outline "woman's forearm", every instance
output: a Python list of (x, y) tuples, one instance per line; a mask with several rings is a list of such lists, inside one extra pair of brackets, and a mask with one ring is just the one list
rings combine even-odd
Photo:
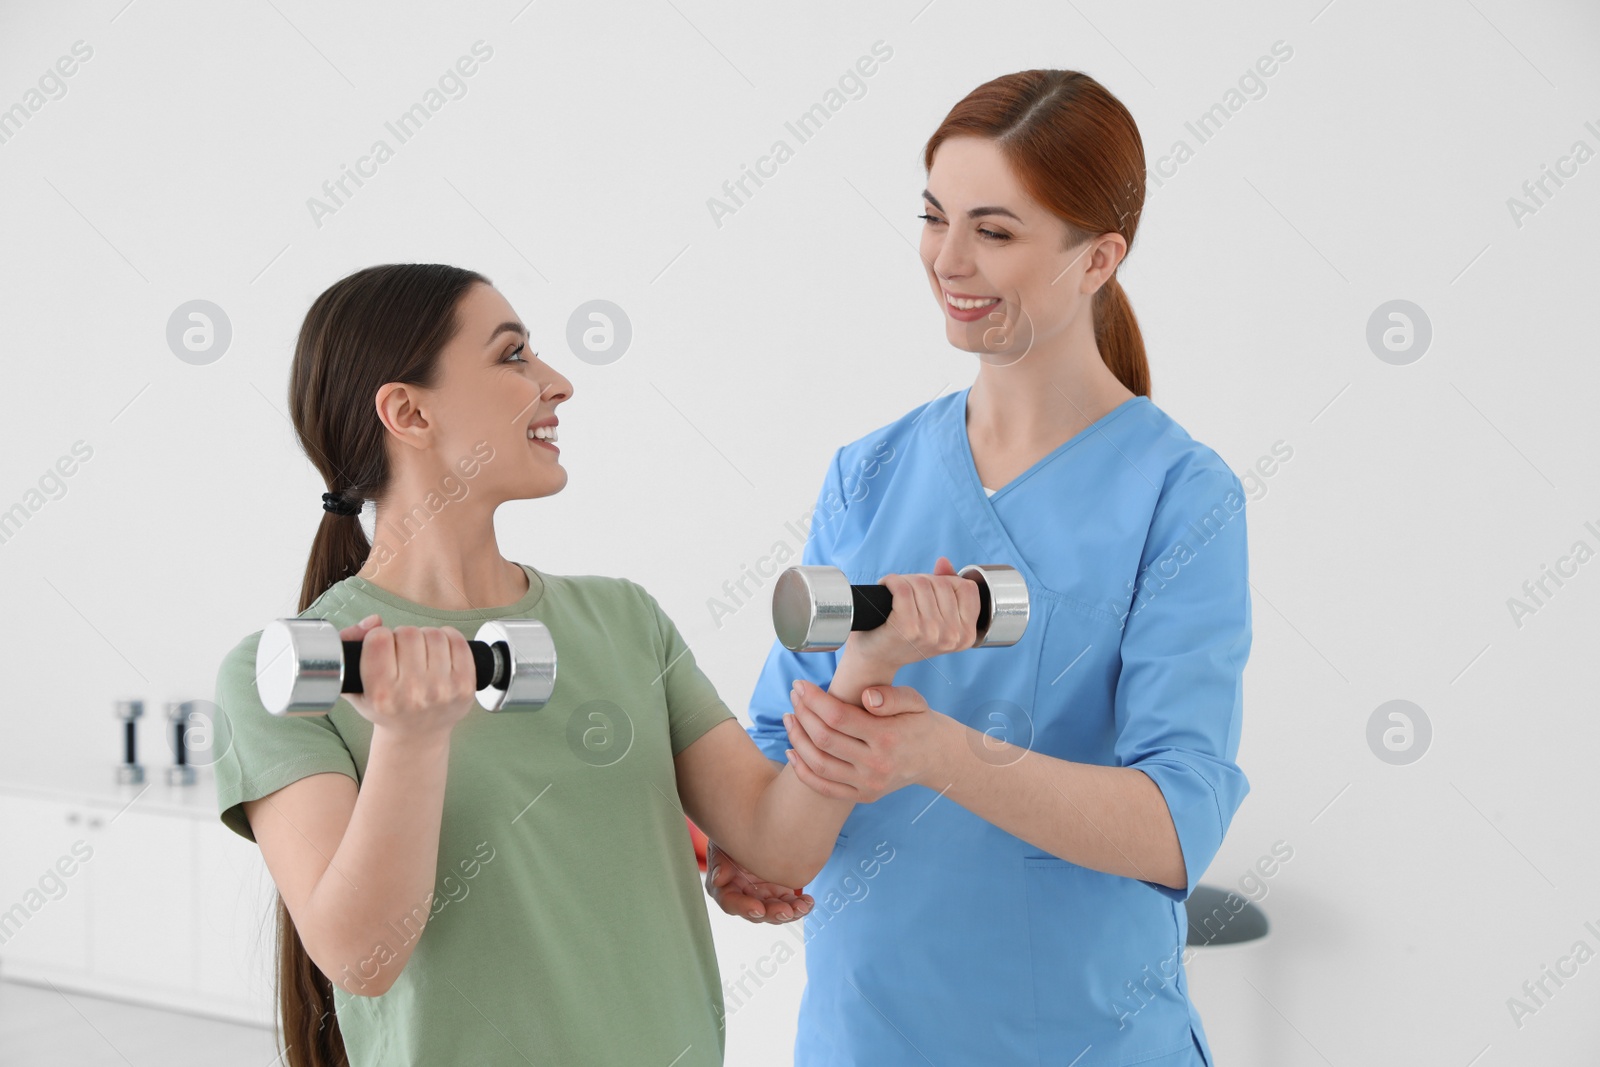
[(414, 739), (379, 728), (373, 732), (368, 762), (347, 829), (308, 901), (314, 926), (330, 933), (324, 942), (334, 946), (334, 971), (317, 961), (331, 980), (353, 995), (375, 996), (387, 991), (402, 971), (430, 914), (437, 866), (450, 738), (448, 732)]
[(763, 880), (795, 888), (803, 886), (812, 880), (827, 862), (843, 825), (854, 806), (853, 800), (823, 797), (799, 780), (792, 767), (785, 766), (764, 789), (756, 804), (754, 837), (761, 843), (756, 855), (735, 857), (739, 864)]
[(865, 659), (855, 651), (848, 640), (827, 691), (842, 701), (860, 706), (863, 690), (878, 685), (892, 685), (899, 666)]
[[(823, 797), (804, 784), (787, 764), (773, 762), (779, 772), (762, 793), (756, 807), (756, 838), (764, 844), (757, 855), (735, 857), (742, 867), (766, 881), (798, 888), (808, 883), (826, 864), (842, 827), (855, 803), (848, 799)], [(874, 685), (891, 684), (897, 667), (864, 660), (847, 641), (828, 691), (839, 699), (858, 704), (863, 690)]]

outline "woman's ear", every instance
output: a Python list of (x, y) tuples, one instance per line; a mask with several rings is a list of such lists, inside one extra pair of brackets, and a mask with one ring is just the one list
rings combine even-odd
[(418, 404), (420, 398), (415, 388), (404, 383), (388, 382), (379, 388), (375, 396), (375, 412), (387, 431), (401, 442), (422, 449), (428, 447), (428, 434), (430, 423)]
[(1085, 292), (1093, 293), (1113, 276), (1117, 267), (1125, 256), (1127, 249), (1126, 240), (1119, 233), (1109, 232), (1091, 239), (1090, 247), (1084, 254), (1088, 262), (1085, 273)]

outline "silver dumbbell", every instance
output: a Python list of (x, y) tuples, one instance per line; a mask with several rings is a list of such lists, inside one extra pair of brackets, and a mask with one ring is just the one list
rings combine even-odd
[[(338, 628), (324, 619), (288, 618), (273, 621), (264, 628), (258, 646), (255, 666), (257, 690), (264, 707), (274, 715), (326, 715), (342, 693), (363, 693), (360, 665), (362, 641), (341, 641)], [(556, 677), (556, 651), (547, 627), (537, 619), (511, 618), (485, 621), (468, 644), (474, 658), (478, 704), (491, 712), (538, 710), (550, 700)]]
[(169, 786), (186, 786), (194, 784), (197, 776), (195, 768), (188, 763), (187, 731), (191, 723), (193, 702), (167, 702), (166, 713), (173, 730), (172, 736), (173, 764), (166, 768), (166, 781)]
[[(831, 651), (843, 646), (850, 632), (874, 629), (884, 623), (892, 609), (892, 593), (883, 585), (851, 585), (840, 569), (830, 566), (793, 566), (784, 571), (775, 583), (772, 610), (775, 630), (783, 646), (795, 652)], [(975, 648), (1012, 646), (1023, 637), (1029, 616), (1029, 592), (1020, 572), (1007, 565), (973, 565), (962, 568), (958, 575), (976, 582), (980, 592), (980, 607)]]
[(123, 762), (117, 765), (115, 779), (119, 785), (142, 784), (145, 780), (144, 767), (136, 759), (137, 720), (143, 715), (143, 700), (119, 700), (114, 702), (113, 716), (123, 722)]

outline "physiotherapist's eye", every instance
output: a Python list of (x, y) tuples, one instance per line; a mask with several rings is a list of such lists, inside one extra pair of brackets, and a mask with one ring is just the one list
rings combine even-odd
[(942, 224), (944, 220), (936, 216), (928, 214), (921, 214), (916, 217), (926, 220), (930, 225), (935, 224)]

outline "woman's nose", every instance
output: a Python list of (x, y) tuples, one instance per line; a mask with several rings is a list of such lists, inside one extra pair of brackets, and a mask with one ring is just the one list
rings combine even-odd
[(541, 390), (541, 399), (550, 402), (555, 402), (570, 399), (574, 391), (571, 382), (557, 372), (552, 369), (548, 369), (548, 378)]
[(966, 276), (970, 272), (969, 251), (964, 241), (951, 234), (943, 240), (933, 261), (933, 269), (936, 276), (942, 281)]

